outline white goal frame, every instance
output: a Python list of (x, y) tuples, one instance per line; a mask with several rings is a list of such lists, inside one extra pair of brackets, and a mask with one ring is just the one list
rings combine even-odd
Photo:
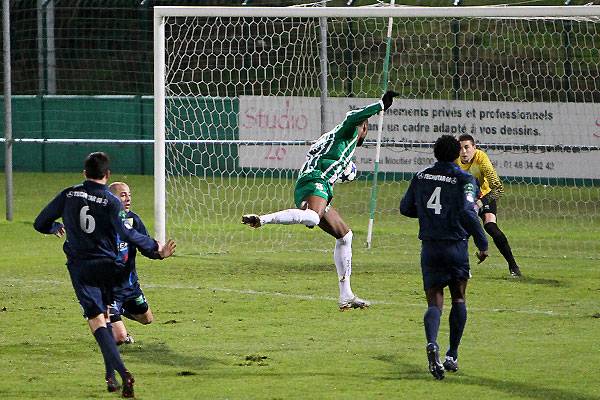
[(166, 197), (165, 128), (165, 17), (320, 17), (324, 18), (331, 17), (370, 17), (391, 18), (450, 17), (513, 18), (575, 18), (600, 17), (600, 6), (551, 6), (547, 7), (527, 6), (431, 7), (398, 6), (392, 7), (371, 6), (363, 7), (212, 7), (170, 7), (160, 6), (154, 8), (154, 153), (155, 237), (163, 243), (166, 239)]

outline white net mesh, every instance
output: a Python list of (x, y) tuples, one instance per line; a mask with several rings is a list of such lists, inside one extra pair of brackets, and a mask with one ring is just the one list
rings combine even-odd
[[(374, 247), (405, 246), (412, 252), (416, 247), (414, 222), (401, 218), (396, 210), (411, 174), (433, 161), (432, 150), (422, 143), (430, 143), (443, 133), (470, 133), (486, 149), (505, 185), (505, 195), (499, 202), (498, 218), (516, 254), (563, 256), (597, 256), (600, 249), (596, 236), (600, 226), (600, 153), (600, 116), (597, 111), (600, 55), (597, 19), (418, 18), (396, 18), (391, 42), (388, 86), (402, 93), (384, 120), (374, 239)], [(325, 109), (323, 125), (328, 130), (340, 122), (347, 110), (374, 102), (382, 95), (388, 18), (327, 18), (326, 54), (321, 53), (321, 26), (319, 18), (213, 17), (167, 17), (166, 22), (166, 139), (178, 141), (167, 145), (167, 227), (170, 235), (187, 244), (189, 252), (221, 252), (248, 246), (260, 250), (291, 248), (331, 249), (332, 243), (324, 234), (298, 226), (271, 226), (254, 231), (240, 225), (242, 213), (265, 213), (292, 207), (294, 180), (309, 142), (321, 134), (321, 108)], [(353, 228), (358, 244), (366, 235), (375, 151), (373, 145), (356, 152), (359, 181), (335, 187), (334, 205)], [(322, 61), (327, 65), (327, 101), (320, 102)], [(375, 137), (377, 120), (370, 120), (371, 139)]]

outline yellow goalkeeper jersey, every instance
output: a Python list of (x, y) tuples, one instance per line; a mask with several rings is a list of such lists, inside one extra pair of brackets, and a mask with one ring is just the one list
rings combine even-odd
[(462, 169), (473, 175), (480, 185), (481, 196), (484, 196), (491, 192), (491, 197), (497, 199), (504, 193), (504, 189), (495, 169), (486, 153), (481, 150), (477, 149), (470, 163), (463, 163), (459, 157), (455, 162)]

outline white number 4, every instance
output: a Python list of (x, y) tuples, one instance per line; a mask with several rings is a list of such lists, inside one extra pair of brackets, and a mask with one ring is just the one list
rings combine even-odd
[(441, 191), (441, 187), (436, 187), (433, 192), (431, 196), (427, 202), (427, 208), (433, 209), (435, 214), (441, 214), (442, 205), (441, 204), (440, 199)]
[(86, 233), (92, 233), (95, 229), (95, 220), (92, 215), (88, 215), (87, 213), (89, 210), (89, 206), (85, 206), (81, 208), (79, 216), (80, 218), (80, 226), (82, 230)]

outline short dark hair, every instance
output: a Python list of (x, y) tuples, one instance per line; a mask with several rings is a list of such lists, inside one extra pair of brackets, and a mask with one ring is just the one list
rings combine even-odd
[(459, 142), (466, 141), (471, 141), (474, 145), (475, 143), (475, 141), (473, 137), (469, 134), (463, 134), (459, 136), (458, 140)]
[(108, 173), (110, 169), (110, 161), (109, 157), (106, 153), (102, 152), (94, 152), (89, 154), (86, 158), (84, 162), (84, 166), (85, 176), (89, 179), (101, 179), (105, 177)]
[(450, 135), (443, 135), (437, 139), (434, 145), (434, 154), (437, 160), (445, 162), (452, 162), (458, 158), (460, 153), (460, 142), (454, 137)]

